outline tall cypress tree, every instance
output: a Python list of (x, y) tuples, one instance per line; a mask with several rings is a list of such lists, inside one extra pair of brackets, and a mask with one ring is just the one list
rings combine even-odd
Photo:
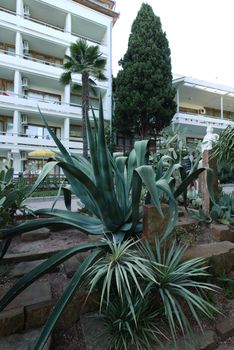
[(116, 99), (115, 126), (118, 131), (124, 134), (138, 133), (142, 138), (152, 133), (155, 128), (157, 132), (169, 124), (175, 112), (176, 105), (174, 101), (175, 91), (172, 85), (172, 80), (170, 50), (166, 34), (162, 29), (160, 18), (155, 15), (150, 5), (143, 3), (132, 25), (131, 32), (129, 39), (127, 52), (119, 63), (122, 67), (117, 76), (116, 81)]

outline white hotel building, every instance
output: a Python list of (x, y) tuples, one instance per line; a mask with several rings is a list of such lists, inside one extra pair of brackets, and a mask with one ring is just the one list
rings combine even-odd
[[(29, 158), (28, 153), (33, 150), (50, 149), (56, 149), (39, 115), (38, 105), (51, 127), (67, 149), (74, 153), (82, 152), (81, 119), (81, 96), (74, 93), (69, 85), (64, 87), (60, 84), (59, 79), (63, 71), (62, 66), (65, 53), (69, 53), (69, 45), (80, 38), (85, 38), (90, 45), (99, 45), (103, 56), (107, 59), (106, 74), (108, 80), (97, 84), (103, 96), (105, 118), (111, 118), (111, 102), (112, 84), (111, 75), (112, 27), (119, 15), (114, 10), (115, 2), (111, 0), (0, 0), (0, 166), (4, 159), (11, 160), (16, 173), (29, 169), (35, 173), (42, 167), (43, 159), (37, 158)], [(76, 83), (81, 83), (81, 75), (75, 74), (72, 79)], [(98, 108), (98, 99), (92, 98), (92, 105)]]

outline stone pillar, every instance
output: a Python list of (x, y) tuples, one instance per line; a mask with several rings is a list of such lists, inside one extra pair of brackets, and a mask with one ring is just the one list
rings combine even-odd
[[(202, 163), (202, 167), (208, 167), (212, 169), (214, 174), (212, 185), (215, 196), (216, 195), (218, 191), (218, 187), (217, 168), (217, 164), (215, 159), (210, 159), (210, 151), (208, 150), (204, 150), (203, 154)], [(209, 214), (211, 209), (212, 205), (208, 191), (207, 186), (207, 173), (205, 170), (201, 175), (200, 179), (201, 183), (201, 192), (203, 197), (203, 201), (202, 205), (204, 213), (207, 215)]]
[(23, 16), (24, 14), (24, 9), (23, 0), (16, 0), (16, 14), (19, 16)]
[(16, 136), (18, 136), (20, 132), (21, 119), (21, 115), (19, 111), (15, 110), (17, 111), (14, 111), (13, 120), (13, 135), (15, 136), (15, 140), (14, 144), (17, 144), (17, 140)]
[(65, 21), (65, 25), (64, 30), (65, 32), (70, 33), (72, 32), (72, 24), (71, 13), (67, 13)]
[(14, 76), (14, 94), (18, 96), (21, 95), (22, 95), (22, 81), (21, 74), (20, 72), (16, 70)]
[(65, 86), (64, 89), (64, 103), (68, 105), (70, 105), (70, 101), (71, 89), (70, 84), (69, 84)]
[(69, 145), (70, 129), (70, 119), (68, 118), (67, 117), (64, 121), (64, 141), (63, 143), (65, 147), (69, 150)]
[(20, 32), (16, 32), (15, 47), (15, 55), (18, 56), (22, 57), (23, 55), (23, 43), (22, 36)]
[(20, 173), (18, 172), (22, 172), (23, 168), (22, 166), (22, 162), (20, 156), (20, 152), (21, 151), (13, 149), (15, 150), (12, 150), (11, 152), (13, 155), (13, 162), (14, 174), (18, 175)]
[[(202, 173), (201, 178), (201, 190), (203, 197), (203, 201), (202, 206), (204, 211), (206, 215), (208, 215), (210, 211), (210, 199), (207, 188), (207, 175), (206, 171)], [(209, 167), (209, 152), (210, 151), (206, 150), (203, 152), (202, 161), (202, 167)]]
[(220, 99), (220, 111), (221, 119), (223, 119), (223, 109), (224, 111), (223, 104), (223, 96), (221, 96)]
[(179, 87), (178, 89), (177, 87), (176, 96), (176, 106), (177, 104), (176, 108), (176, 112), (179, 113), (180, 101)]

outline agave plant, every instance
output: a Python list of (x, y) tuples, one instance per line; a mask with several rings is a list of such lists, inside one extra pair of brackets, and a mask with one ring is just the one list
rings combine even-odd
[[(107, 148), (105, 140), (103, 110), (101, 101), (98, 124), (94, 116), (94, 133), (91, 127), (91, 121), (87, 119), (87, 130), (90, 152), (90, 161), (79, 155), (70, 155), (49, 127), (43, 116), (42, 117), (49, 132), (60, 152), (56, 154), (52, 160), (46, 164), (30, 192), (33, 192), (54, 166), (58, 166), (62, 169), (70, 185), (65, 191), (65, 202), (68, 210), (49, 209), (42, 209), (35, 212), (35, 215), (48, 214), (52, 217), (44, 219), (40, 218), (31, 220), (9, 229), (0, 231), (0, 239), (10, 239), (18, 234), (54, 224), (68, 224), (86, 233), (99, 236), (103, 234), (110, 239), (120, 242), (129, 237), (139, 234), (142, 230), (140, 201), (143, 181), (150, 194), (153, 202), (158, 210), (162, 214), (158, 192), (164, 192), (168, 199), (170, 210), (170, 217), (169, 224), (164, 234), (166, 238), (174, 227), (177, 217), (177, 205), (166, 179), (155, 179), (155, 173), (150, 165), (146, 165), (147, 151), (147, 141), (136, 142), (135, 146), (128, 158), (119, 154), (111, 155)], [(101, 240), (92, 243), (76, 246), (57, 254), (38, 266), (19, 280), (0, 302), (0, 311), (4, 309), (18, 294), (42, 275), (72, 256), (80, 252), (93, 249), (93, 253), (89, 255), (77, 271), (58, 302), (44, 327), (41, 335), (35, 347), (36, 350), (42, 349), (60, 315), (79, 287), (86, 272), (103, 251), (108, 248), (107, 242)], [(74, 193), (84, 204), (93, 215), (88, 216), (77, 212), (70, 212), (69, 197), (70, 192)]]
[[(173, 194), (175, 200), (178, 201), (181, 196), (183, 197), (183, 203), (186, 209), (187, 209), (188, 198), (187, 200), (189, 186), (195, 182), (198, 178), (204, 171), (207, 173), (207, 189), (211, 200), (215, 205), (215, 199), (213, 189), (213, 173), (212, 169), (205, 167), (198, 167), (200, 159), (199, 155), (193, 159), (191, 159), (191, 167), (189, 171), (186, 170), (186, 166), (179, 156), (177, 160), (173, 157), (167, 155), (163, 155), (158, 162), (155, 168), (156, 178), (155, 176), (156, 181), (159, 179), (164, 180), (168, 183)], [(164, 193), (159, 191), (159, 198), (163, 201), (164, 197)], [(167, 237), (164, 235), (163, 240)], [(151, 200), (150, 196), (148, 197)]]

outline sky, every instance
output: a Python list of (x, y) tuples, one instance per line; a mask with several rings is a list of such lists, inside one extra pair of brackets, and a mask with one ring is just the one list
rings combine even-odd
[(155, 14), (160, 17), (163, 29), (166, 33), (171, 51), (172, 70), (173, 74), (183, 75), (218, 83), (234, 87), (234, 0), (150, 0), (146, 1), (138, 0), (116, 0), (116, 4), (115, 11), (120, 13), (120, 16), (113, 28), (113, 75), (115, 76), (120, 68), (118, 62), (123, 56), (127, 49), (129, 35), (131, 31), (131, 25), (144, 1), (151, 5)]

